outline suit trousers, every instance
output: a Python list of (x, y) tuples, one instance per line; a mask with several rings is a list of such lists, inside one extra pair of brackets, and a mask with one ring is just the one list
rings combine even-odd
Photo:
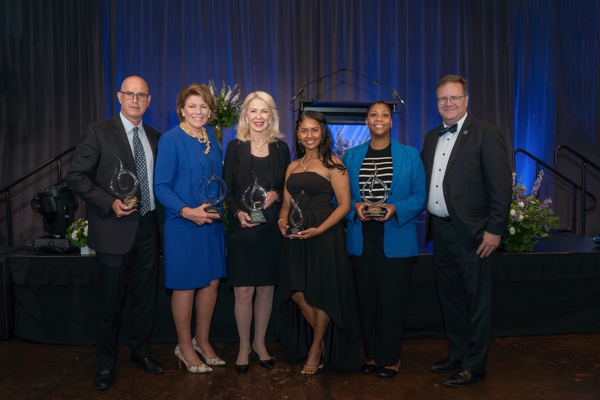
[(380, 366), (392, 366), (398, 363), (400, 357), (408, 300), (408, 291), (415, 257), (401, 258), (389, 258), (385, 256), (383, 245), (385, 233), (363, 232), (363, 251), (361, 256), (352, 256), (357, 289), (358, 305), (363, 345), (368, 360), (374, 359), (376, 364)]
[(150, 356), (149, 342), (153, 328), (158, 276), (158, 232), (157, 211), (152, 211), (139, 218), (136, 235), (131, 249), (125, 255), (115, 255), (103, 253), (96, 254), (99, 269), (101, 294), (99, 304), (100, 310), (100, 323), (96, 349), (99, 366), (113, 368), (116, 361), (118, 349), (118, 340), (121, 322), (121, 312), (126, 302), (127, 284), (129, 284), (129, 294), (132, 298), (130, 310), (130, 318), (131, 328), (130, 345), (132, 353), (142, 358)]
[(439, 295), (449, 343), (449, 356), (456, 360), (462, 360), (462, 368), (472, 373), (484, 373), (486, 369), (487, 356), (489, 348), (491, 328), (491, 306), (493, 283), (493, 272), (497, 255), (495, 251), (489, 257), (481, 258), (476, 253), (476, 249), (467, 249), (461, 242), (451, 221), (445, 221), (432, 215), (434, 248), (433, 253), (434, 267)]

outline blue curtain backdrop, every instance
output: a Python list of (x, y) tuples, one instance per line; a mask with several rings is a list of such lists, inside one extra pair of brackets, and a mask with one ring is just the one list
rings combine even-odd
[[(468, 78), (470, 89), (469, 113), (499, 125), (513, 148), (523, 148), (554, 166), (553, 151), (558, 144), (567, 144), (599, 164), (600, 117), (595, 113), (600, 95), (599, 29), (600, 1), (540, 0), (449, 0), (399, 1), (377, 0), (178, 0), (104, 0), (95, 2), (24, 0), (0, 4), (5, 23), (1, 25), (0, 144), (3, 148), (0, 177), (2, 187), (57, 153), (77, 143), (85, 124), (115, 115), (119, 110), (116, 94), (124, 77), (137, 74), (147, 79), (153, 99), (144, 120), (163, 132), (176, 125), (175, 98), (182, 88), (194, 82), (239, 83), (243, 96), (254, 90), (265, 90), (275, 97), (282, 119), (282, 128), (289, 142), (296, 114), (291, 111), (290, 99), (303, 84), (346, 67), (392, 86), (407, 101), (406, 113), (394, 115), (394, 137), (420, 150), (425, 133), (441, 123), (434, 98), (436, 82), (445, 74), (459, 74)], [(308, 86), (303, 97), (324, 100), (391, 100), (389, 89), (346, 71)], [(42, 235), (41, 220), (27, 206), (36, 191), (55, 183), (55, 174), (50, 171), (28, 181), (13, 192), (13, 218), (22, 222), (15, 228), (16, 242)], [(571, 192), (567, 186), (547, 173), (541, 195), (552, 196), (563, 227), (571, 226)], [(579, 183), (579, 164), (572, 156), (566, 155), (560, 157), (557, 168)], [(534, 178), (534, 165), (519, 154), (516, 168), (530, 188)], [(600, 210), (588, 213), (588, 234), (600, 231)], [(600, 173), (591, 169), (587, 183), (589, 190), (600, 189)], [(6, 243), (4, 204), (0, 199), (0, 243)]]

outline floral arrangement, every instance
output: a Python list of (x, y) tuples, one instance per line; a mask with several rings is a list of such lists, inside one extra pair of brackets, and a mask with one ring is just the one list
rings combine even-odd
[(240, 91), (236, 83), (233, 88), (223, 82), (222, 87), (218, 94), (217, 91), (214, 80), (209, 80), (208, 86), (210, 91), (214, 98), (216, 109), (215, 119), (209, 123), (209, 125), (215, 127), (214, 133), (218, 140), (222, 142), (222, 128), (231, 128), (237, 120), (240, 107)]
[(70, 225), (66, 232), (66, 238), (76, 247), (81, 248), (87, 246), (88, 226), (88, 221), (81, 218), (76, 221)]
[(508, 224), (508, 234), (505, 239), (504, 250), (512, 252), (531, 252), (540, 237), (547, 237), (552, 238), (548, 233), (550, 230), (558, 227), (558, 217), (553, 215), (553, 211), (548, 205), (553, 202), (549, 198), (541, 202), (538, 197), (538, 193), (543, 177), (543, 169), (538, 175), (530, 194), (525, 196), (526, 187), (522, 183), (522, 176), (518, 183), (516, 181), (516, 173), (513, 173), (513, 193)]

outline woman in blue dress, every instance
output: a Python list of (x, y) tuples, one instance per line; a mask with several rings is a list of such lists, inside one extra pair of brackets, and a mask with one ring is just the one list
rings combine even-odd
[[(222, 156), (219, 144), (213, 134), (208, 132), (203, 127), (215, 117), (215, 104), (209, 89), (203, 84), (192, 84), (181, 91), (177, 98), (177, 114), (182, 123), (161, 136), (158, 147), (154, 187), (156, 196), (165, 209), (164, 249), (165, 281), (166, 288), (173, 289), (171, 305), (178, 338), (175, 354), (186, 366), (189, 372), (198, 373), (211, 372), (211, 366), (226, 364), (215, 353), (209, 342), (209, 333), (220, 280), (226, 276), (225, 267), (224, 228), (217, 215), (205, 212), (208, 205), (199, 199), (209, 197), (200, 184), (210, 173), (220, 177), (222, 170)], [(191, 336), (191, 320), (194, 301), (196, 308), (196, 321), (195, 336)], [(196, 352), (203, 358), (203, 363)]]

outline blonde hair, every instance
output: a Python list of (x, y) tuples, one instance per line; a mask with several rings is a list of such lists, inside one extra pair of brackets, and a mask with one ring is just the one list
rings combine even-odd
[(280, 120), (276, 105), (272, 96), (265, 92), (261, 91), (256, 91), (251, 93), (247, 96), (242, 104), (240, 109), (237, 127), (236, 138), (237, 139), (243, 142), (247, 142), (251, 139), (250, 134), (250, 129), (245, 117), (245, 115), (248, 110), (250, 102), (255, 99), (260, 99), (264, 101), (270, 109), (271, 115), (271, 120), (266, 132), (266, 140), (268, 143), (272, 143), (285, 136), (279, 131), (279, 122)]

